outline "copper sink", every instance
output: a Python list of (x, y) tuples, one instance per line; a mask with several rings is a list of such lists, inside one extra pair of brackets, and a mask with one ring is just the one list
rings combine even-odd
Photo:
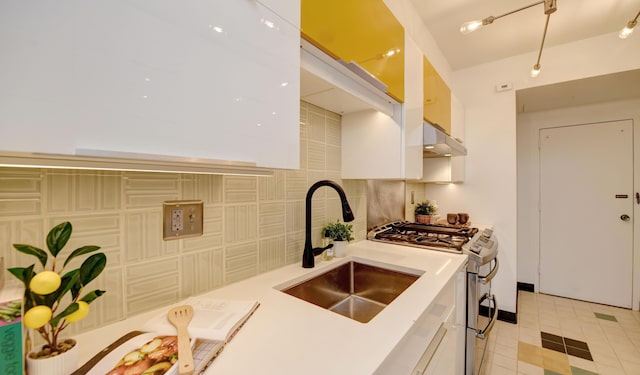
[(362, 323), (367, 323), (372, 319), (421, 276), (423, 272), (416, 270), (405, 270), (401, 271), (354, 261), (350, 261), (316, 276), (280, 290), (285, 293), (326, 309), (350, 318)]

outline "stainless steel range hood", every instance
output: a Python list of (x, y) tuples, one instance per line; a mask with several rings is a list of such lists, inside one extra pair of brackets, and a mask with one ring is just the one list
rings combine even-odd
[(423, 157), (438, 157), (459, 156), (463, 156), (467, 154), (467, 151), (464, 145), (458, 140), (448, 135), (425, 120), (423, 123)]

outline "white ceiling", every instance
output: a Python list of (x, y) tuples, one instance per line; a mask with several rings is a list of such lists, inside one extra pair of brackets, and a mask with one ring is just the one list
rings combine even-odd
[[(459, 32), (460, 26), (465, 22), (490, 16), (497, 16), (537, 2), (530, 0), (411, 0), (452, 68), (456, 70), (529, 52), (537, 52), (540, 46), (545, 22), (544, 5), (540, 4), (496, 20), (493, 24), (481, 28), (472, 33), (464, 35)], [(599, 35), (618, 31), (640, 11), (640, 0), (557, 0), (557, 11), (551, 15), (544, 47), (562, 44)]]

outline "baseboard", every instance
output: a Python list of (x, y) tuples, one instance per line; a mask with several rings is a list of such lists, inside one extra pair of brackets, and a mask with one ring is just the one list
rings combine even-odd
[(520, 290), (530, 292), (535, 292), (534, 284), (529, 283), (517, 282), (517, 290), (520, 291)]
[[(497, 319), (506, 322), (514, 324), (517, 324), (517, 314), (512, 312), (502, 310), (498, 309), (498, 315)], [(489, 309), (487, 306), (481, 305), (479, 307), (479, 314), (486, 317), (489, 317)]]

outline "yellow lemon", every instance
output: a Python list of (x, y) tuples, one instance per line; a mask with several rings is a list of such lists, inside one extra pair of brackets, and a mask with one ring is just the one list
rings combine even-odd
[(60, 286), (61, 282), (61, 276), (55, 272), (51, 271), (42, 271), (34, 276), (31, 281), (29, 285), (30, 289), (35, 293), (42, 295), (50, 294), (57, 290)]
[(30, 328), (37, 329), (43, 326), (51, 320), (52, 316), (52, 310), (47, 306), (41, 305), (37, 305), (28, 310), (23, 317), (23, 321), (24, 325)]
[(68, 322), (76, 322), (83, 319), (88, 315), (89, 311), (89, 305), (87, 302), (83, 301), (78, 301), (79, 309), (64, 318)]

